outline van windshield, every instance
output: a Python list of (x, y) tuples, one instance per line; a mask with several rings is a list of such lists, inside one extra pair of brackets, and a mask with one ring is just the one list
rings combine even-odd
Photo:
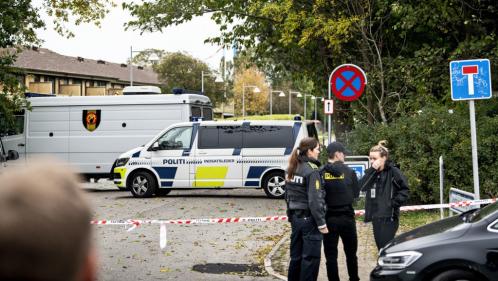
[(4, 136), (23, 134), (24, 132), (24, 110), (13, 113), (15, 114), (14, 115), (14, 119), (12, 120), (7, 120), (7, 118), (1, 114), (0, 115), (0, 135), (4, 135)]

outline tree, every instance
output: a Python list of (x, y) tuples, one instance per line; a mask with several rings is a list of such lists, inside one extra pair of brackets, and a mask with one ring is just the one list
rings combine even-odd
[(124, 5), (137, 19), (129, 23), (129, 27), (136, 27), (143, 31), (156, 31), (172, 25), (180, 24), (205, 13), (212, 13), (212, 19), (219, 24), (221, 35), (207, 41), (224, 45), (234, 44), (238, 49), (253, 50), (252, 60), (269, 76), (274, 72), (288, 72), (293, 78), (306, 77), (313, 82), (317, 90), (323, 92), (328, 88), (328, 76), (335, 67), (343, 63), (355, 63), (366, 70), (369, 81), (366, 92), (358, 103), (336, 102), (335, 127), (341, 132), (352, 129), (355, 121), (373, 124), (379, 122), (388, 123), (405, 114), (410, 114), (431, 103), (442, 104), (449, 102), (448, 61), (452, 59), (485, 56), (494, 59), (498, 51), (496, 42), (497, 16), (498, 3), (494, 1), (470, 0), (452, 0), (448, 1), (428, 0), (420, 1), (416, 0), (304, 1), (287, 0), (277, 1), (228, 1), (222, 0), (185, 2), (180, 0), (156, 1)]
[(172, 88), (180, 88), (197, 91), (201, 91), (202, 76), (202, 72), (204, 72), (204, 91), (215, 105), (223, 99), (223, 85), (218, 85), (214, 82), (216, 77), (213, 77), (216, 73), (210, 69), (208, 65), (202, 61), (187, 54), (179, 52), (165, 54), (161, 62), (154, 67), (159, 76), (159, 80), (163, 83), (162, 87), (164, 93), (172, 93)]
[[(234, 96), (236, 115), (243, 116), (242, 107), (243, 109), (243, 102), (245, 106), (245, 115), (260, 115), (269, 113), (268, 98), (269, 89), (265, 80), (265, 76), (255, 67), (253, 66), (249, 68), (242, 67), (236, 72), (234, 80)], [(259, 92), (254, 90), (259, 89)]]
[[(2, 0), (0, 3), (0, 83), (1, 87), (0, 94), (0, 115), (4, 116), (8, 124), (13, 122), (13, 113), (27, 104), (24, 95), (25, 89), (20, 83), (17, 77), (18, 71), (12, 67), (18, 53), (24, 47), (32, 45), (38, 45), (40, 42), (36, 36), (35, 30), (46, 26), (39, 16), (39, 9), (34, 7), (31, 0)], [(72, 36), (72, 33), (66, 28), (64, 24), (70, 21), (70, 18), (74, 20), (76, 24), (92, 22), (98, 24), (107, 12), (107, 7), (113, 4), (111, 0), (75, 0), (71, 1), (53, 0), (43, 0), (43, 7), (48, 14), (53, 18), (56, 30), (60, 33), (67, 36)]]
[[(144, 50), (139, 52), (137, 55), (133, 56), (133, 60), (132, 61), (134, 65), (138, 65), (151, 67), (155, 67), (156, 64), (157, 66), (157, 62), (152, 61), (152, 58), (156, 59), (160, 62), (166, 53), (166, 51), (158, 49), (146, 49)], [(128, 58), (128, 62), (129, 64), (129, 60)]]

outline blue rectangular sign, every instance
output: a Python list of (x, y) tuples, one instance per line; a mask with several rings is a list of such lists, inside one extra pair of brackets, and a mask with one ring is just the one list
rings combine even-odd
[(356, 164), (350, 164), (346, 163), (348, 167), (352, 169), (356, 174), (358, 179), (362, 178), (364, 174), (366, 169), (366, 165)]
[(491, 81), (490, 62), (488, 59), (478, 59), (474, 60), (467, 60), (451, 61), (450, 66), (451, 94), (452, 100), (464, 100), (487, 99), (492, 97)]

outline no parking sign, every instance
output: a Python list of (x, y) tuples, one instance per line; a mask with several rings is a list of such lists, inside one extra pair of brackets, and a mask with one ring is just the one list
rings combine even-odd
[(330, 86), (330, 89), (339, 100), (346, 101), (352, 101), (357, 100), (361, 96), (365, 89), (365, 85), (367, 84), (367, 78), (363, 70), (359, 67), (353, 64), (343, 64), (334, 69), (330, 76), (329, 82)]
[[(329, 83), (328, 100), (331, 100), (331, 94), (333, 93), (339, 100), (346, 101), (353, 101), (357, 100), (361, 96), (365, 89), (367, 82), (367, 78), (365, 72), (359, 67), (353, 64), (344, 64), (335, 68), (332, 72), (329, 77)], [(328, 117), (328, 143), (332, 142), (331, 137), (331, 126), (332, 120), (330, 114)]]

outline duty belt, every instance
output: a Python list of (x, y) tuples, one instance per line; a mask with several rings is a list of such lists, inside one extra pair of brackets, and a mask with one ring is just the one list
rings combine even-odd
[(311, 215), (311, 211), (309, 210), (305, 210), (299, 209), (297, 210), (291, 210), (291, 214), (297, 216), (299, 218), (303, 218), (312, 216)]

